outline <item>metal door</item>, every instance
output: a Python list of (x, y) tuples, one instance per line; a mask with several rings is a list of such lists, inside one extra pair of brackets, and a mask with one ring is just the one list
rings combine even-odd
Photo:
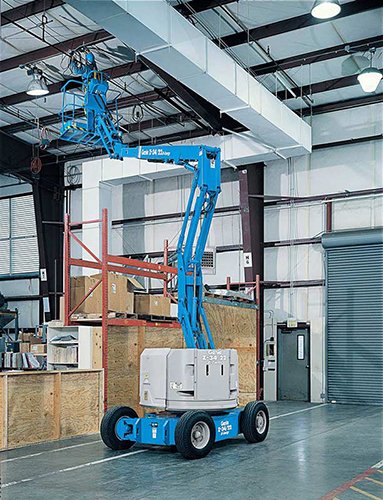
[(293, 329), (289, 328), (284, 324), (278, 325), (277, 364), (278, 396), (278, 400), (285, 400), (306, 401), (310, 401), (310, 371), (309, 367), (310, 355), (309, 347), (310, 343), (309, 332), (309, 328), (306, 324)]

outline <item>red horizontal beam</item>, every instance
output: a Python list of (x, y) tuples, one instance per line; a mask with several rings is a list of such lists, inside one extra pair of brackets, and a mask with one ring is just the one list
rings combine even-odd
[(100, 223), (101, 221), (101, 219), (96, 219), (92, 220), (88, 220), (79, 222), (72, 222), (70, 223), (70, 227), (75, 226), (87, 224), (94, 223)]
[(151, 271), (132, 268), (121, 267), (119, 266), (108, 265), (107, 267), (108, 271), (125, 274), (137, 276), (143, 276), (156, 279), (165, 280), (166, 278), (166, 274)]
[(112, 319), (107, 319), (107, 325), (110, 326), (143, 326), (147, 325), (145, 320), (126, 318), (114, 318)]
[(153, 322), (147, 321), (146, 324), (146, 326), (153, 327), (172, 328), (180, 329), (181, 327), (180, 323), (176, 322), (177, 321), (169, 322)]
[(77, 310), (93, 292), (100, 284), (102, 280), (98, 280), (96, 284), (92, 287), (89, 290), (86, 294), (81, 300), (69, 313), (69, 317), (71, 317), (73, 313)]
[(141, 261), (142, 260), (135, 259), (119, 256), (107, 255), (108, 262), (117, 263), (117, 264), (126, 265), (131, 267), (135, 267), (143, 269), (150, 269), (167, 273), (177, 274), (178, 270), (174, 267), (164, 265)]
[(173, 328), (180, 329), (181, 325), (177, 321), (167, 322), (153, 322), (145, 320), (140, 319), (128, 318), (112, 318), (107, 320), (108, 326), (145, 326), (152, 327)]
[(102, 266), (99, 263), (82, 259), (69, 258), (69, 265), (71, 266), (75, 266), (89, 268), (101, 270)]

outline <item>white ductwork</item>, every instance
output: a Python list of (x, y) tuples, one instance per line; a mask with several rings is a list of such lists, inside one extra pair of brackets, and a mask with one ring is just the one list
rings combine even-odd
[(260, 141), (269, 145), (285, 157), (311, 153), (311, 127), (298, 116), (247, 72), (227, 54), (219, 48), (164, 0), (141, 1), (135, 0), (65, 0), (71, 5), (133, 49), (139, 55), (143, 55), (166, 72), (219, 108), (222, 113), (226, 113), (248, 128)]

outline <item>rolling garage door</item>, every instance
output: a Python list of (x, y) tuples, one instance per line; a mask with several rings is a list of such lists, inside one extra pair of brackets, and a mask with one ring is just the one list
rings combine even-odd
[(322, 244), (326, 251), (327, 339), (327, 400), (343, 403), (383, 404), (383, 230), (372, 230), (327, 234), (322, 237)]

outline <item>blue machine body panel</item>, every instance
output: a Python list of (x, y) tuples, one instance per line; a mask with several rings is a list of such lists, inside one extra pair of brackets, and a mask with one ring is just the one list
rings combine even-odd
[[(141, 418), (131, 418), (123, 417), (117, 422), (115, 432), (117, 437), (121, 440), (133, 441), (142, 444), (146, 444), (166, 446), (175, 445), (175, 431), (180, 415), (174, 414), (168, 414), (148, 414)], [(215, 425), (216, 433), (215, 442), (236, 437), (240, 432), (240, 416), (243, 409), (238, 408), (227, 412), (221, 413), (218, 415), (211, 415)]]

